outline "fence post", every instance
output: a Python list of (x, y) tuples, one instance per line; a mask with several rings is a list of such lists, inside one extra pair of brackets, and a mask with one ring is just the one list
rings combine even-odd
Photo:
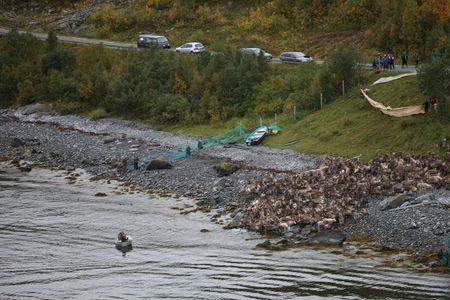
[(294, 122), (296, 119), (296, 106), (294, 106), (293, 116)]
[(345, 82), (346, 81), (342, 80), (342, 94), (345, 95)]
[(324, 108), (323, 107), (323, 93), (320, 93), (320, 109)]

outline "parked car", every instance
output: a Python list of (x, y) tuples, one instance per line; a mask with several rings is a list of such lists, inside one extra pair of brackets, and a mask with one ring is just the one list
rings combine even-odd
[(140, 48), (149, 48), (154, 47), (168, 49), (171, 47), (167, 38), (163, 36), (156, 35), (142, 34), (137, 37), (137, 47)]
[(273, 58), (272, 54), (269, 53), (259, 48), (241, 48), (241, 53), (245, 54), (258, 55), (256, 56), (262, 55), (264, 58), (265, 59), (269, 61)]
[(297, 63), (308, 62), (313, 60), (312, 57), (308, 56), (301, 52), (284, 52), (280, 55), (280, 59), (282, 63), (288, 62)]
[(191, 43), (186, 43), (181, 46), (177, 48), (176, 47), (176, 52), (183, 53), (197, 53), (204, 52), (205, 50), (205, 48), (203, 44), (198, 42), (189, 42)]

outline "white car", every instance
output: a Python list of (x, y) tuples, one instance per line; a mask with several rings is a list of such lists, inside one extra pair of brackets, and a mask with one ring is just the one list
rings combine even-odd
[(269, 53), (259, 48), (241, 48), (241, 53), (246, 54), (256, 55), (257, 56), (262, 55), (265, 60), (269, 61), (273, 58), (272, 54)]
[(280, 55), (280, 59), (282, 63), (288, 62), (297, 63), (308, 62), (313, 60), (312, 57), (308, 56), (301, 52), (285, 52)]
[(198, 42), (189, 42), (191, 43), (186, 43), (175, 49), (176, 52), (183, 53), (199, 53), (205, 51), (205, 48), (203, 44)]

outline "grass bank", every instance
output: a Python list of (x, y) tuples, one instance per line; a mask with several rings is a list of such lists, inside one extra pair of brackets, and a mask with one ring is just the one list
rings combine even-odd
[[(263, 144), (270, 147), (285, 149), (290, 149), (301, 152), (315, 154), (326, 154), (350, 157), (361, 155), (364, 160), (369, 160), (382, 153), (401, 152), (420, 154), (430, 151), (440, 153), (444, 151), (437, 146), (443, 136), (450, 136), (450, 121), (443, 119), (435, 113), (431, 112), (425, 115), (419, 115), (401, 118), (390, 117), (385, 115), (373, 108), (361, 97), (357, 91), (353, 91), (348, 95), (340, 97), (334, 101), (325, 105), (323, 109), (312, 113), (295, 121), (285, 116), (278, 117), (279, 124), (283, 129), (279, 135), (267, 138)], [(417, 88), (417, 77), (406, 77), (393, 82), (366, 87), (370, 88), (369, 95), (374, 99), (392, 107), (397, 107), (411, 105), (420, 105), (425, 98)], [(202, 126), (166, 127), (164, 129), (197, 136), (212, 136), (223, 133), (240, 122), (250, 129), (258, 125), (259, 118), (253, 119), (235, 119), (223, 124), (212, 126), (200, 125)], [(383, 76), (389, 76), (390, 75), (370, 75), (368, 81), (370, 83)], [(299, 141), (286, 147), (286, 143), (295, 140)], [(273, 120), (263, 119), (267, 123)]]

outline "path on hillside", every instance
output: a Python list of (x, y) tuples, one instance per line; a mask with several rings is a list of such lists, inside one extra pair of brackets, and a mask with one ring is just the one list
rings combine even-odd
[[(115, 49), (130, 50), (137, 50), (137, 45), (135, 44), (103, 40), (71, 36), (57, 35), (59, 41), (70, 43), (89, 45), (97, 45)], [(47, 40), (49, 34), (21, 31), (17, 31), (20, 33), (29, 33), (41, 40)], [(416, 68), (413, 66), (408, 66), (407, 68), (403, 68), (399, 65), (395, 65), (395, 70), (389, 70), (392, 71), (416, 71)], [(10, 31), (10, 29), (0, 28), (0, 36), (8, 34)], [(270, 62), (276, 64), (281, 64), (281, 60), (275, 56)], [(365, 68), (371, 69), (373, 65), (369, 64), (365, 64)], [(315, 60), (316, 63), (321, 64), (325, 62), (320, 60)]]

